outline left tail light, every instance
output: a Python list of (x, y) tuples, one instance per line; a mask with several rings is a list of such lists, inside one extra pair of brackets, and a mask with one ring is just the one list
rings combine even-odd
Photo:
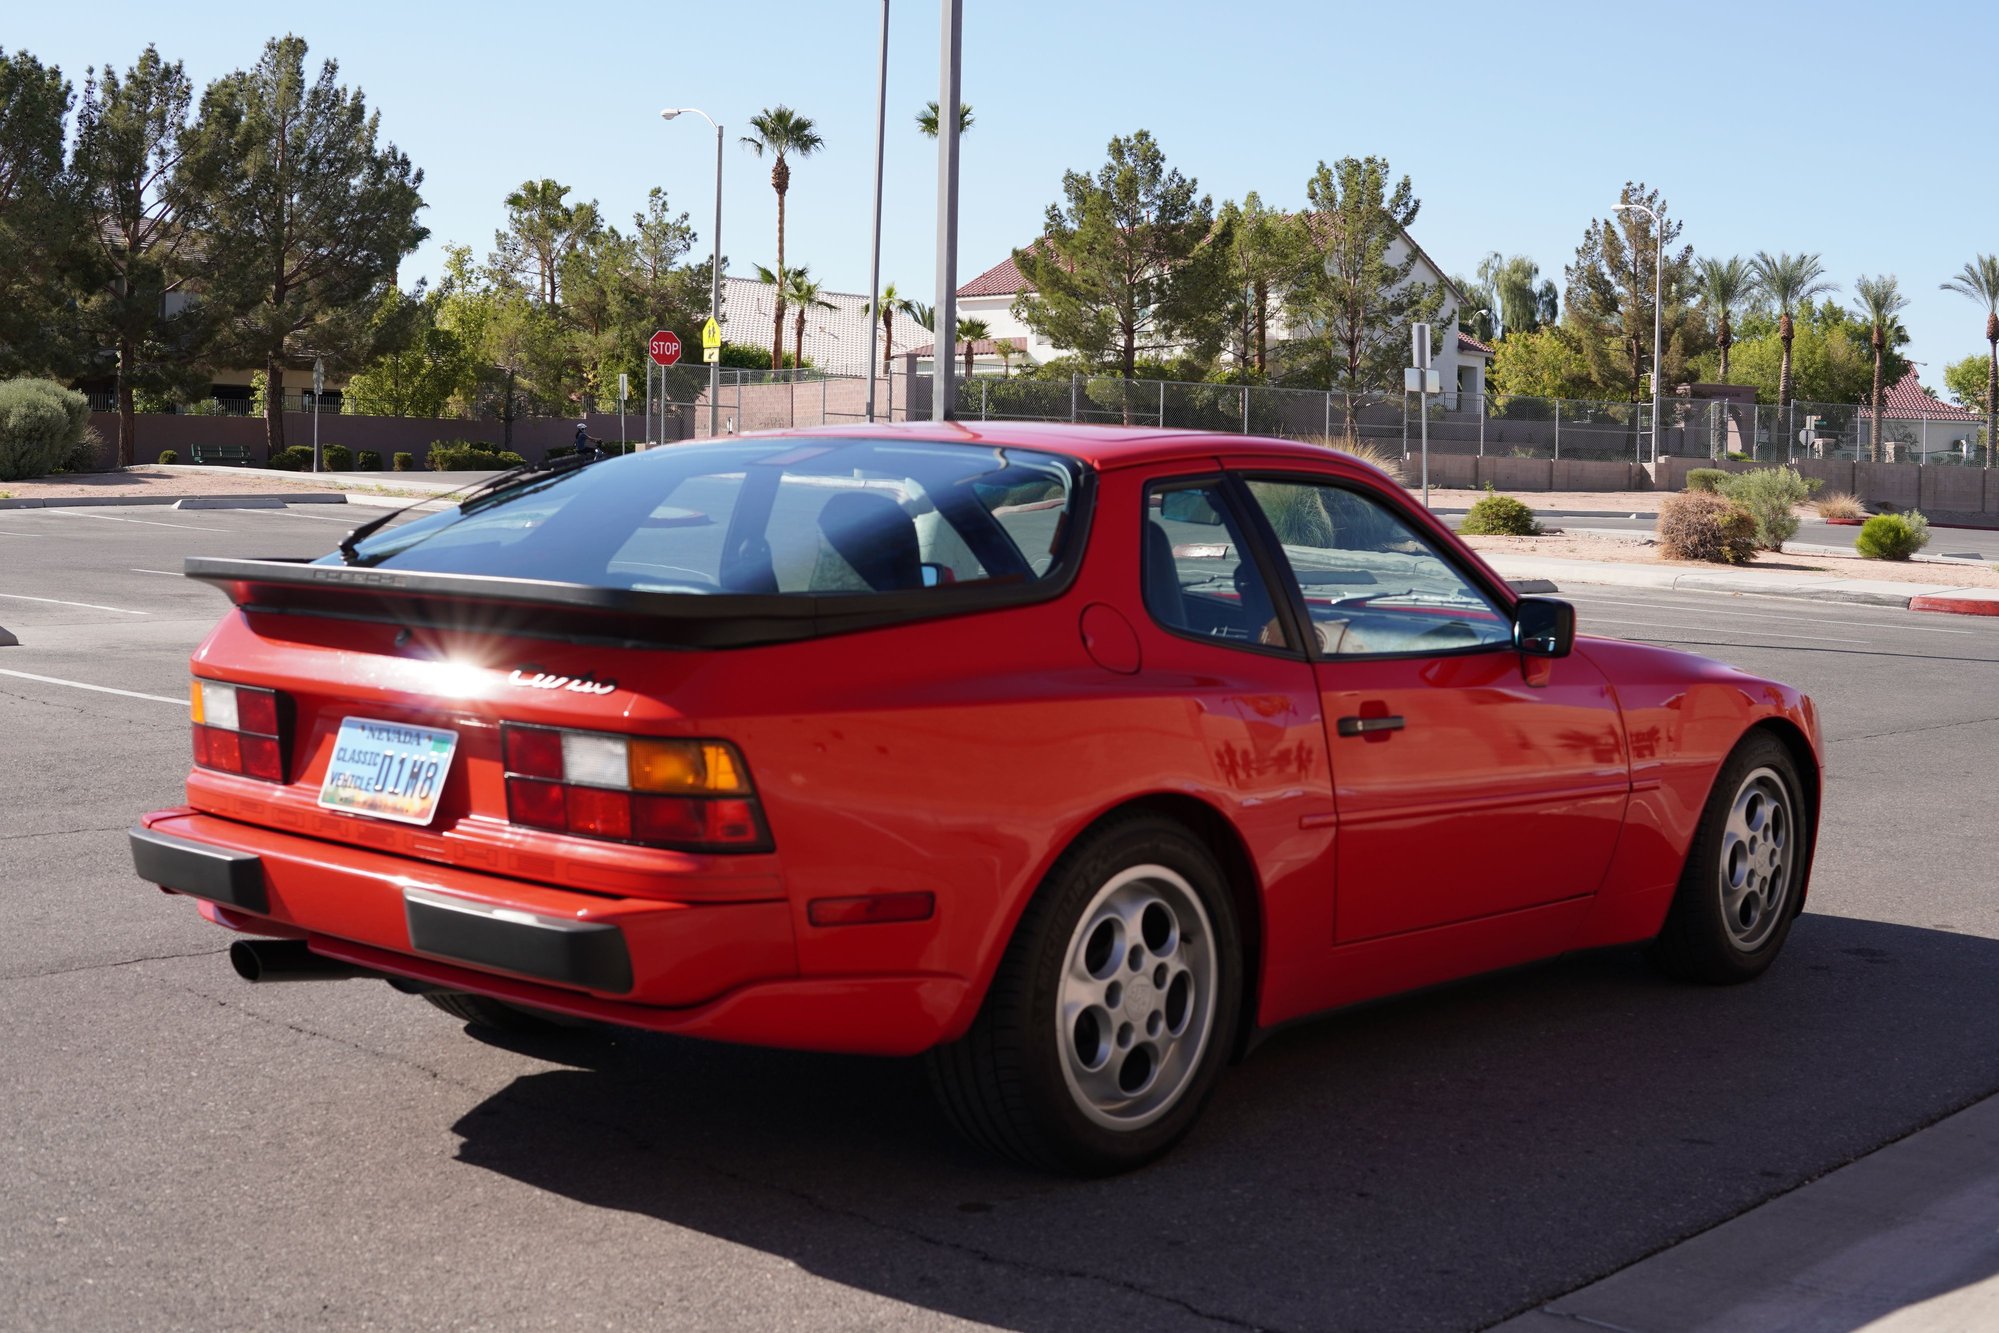
[(280, 695), (271, 690), (196, 678), (192, 681), (191, 704), (194, 762), (200, 767), (275, 783), (285, 782), (285, 749)]
[(718, 740), (650, 738), (511, 724), (502, 727), (509, 820), (515, 824), (578, 835), (698, 852), (767, 852), (773, 847), (745, 762), (732, 743)]

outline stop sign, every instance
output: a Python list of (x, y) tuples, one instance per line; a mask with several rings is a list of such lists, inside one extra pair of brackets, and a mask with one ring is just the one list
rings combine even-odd
[(654, 362), (662, 366), (671, 366), (680, 359), (682, 349), (680, 340), (674, 332), (663, 329), (655, 332), (651, 337), (648, 344), (648, 354)]

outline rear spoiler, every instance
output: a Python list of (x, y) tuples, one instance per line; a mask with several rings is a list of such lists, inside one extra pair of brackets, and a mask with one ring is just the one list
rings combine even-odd
[(620, 646), (713, 649), (783, 643), (1036, 602), (1058, 595), (1066, 583), (979, 581), (897, 592), (821, 595), (658, 592), (519, 578), (398, 570), (275, 559), (196, 557), (185, 558), (185, 576), (217, 587), (246, 612), (356, 620), (494, 635), (516, 635)]

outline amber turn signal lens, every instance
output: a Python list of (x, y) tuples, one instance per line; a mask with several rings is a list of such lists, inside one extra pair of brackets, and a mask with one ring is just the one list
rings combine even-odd
[(636, 737), (629, 742), (629, 779), (632, 790), (676, 794), (727, 795), (746, 794), (749, 790), (742, 763), (733, 746), (726, 742), (668, 740)]

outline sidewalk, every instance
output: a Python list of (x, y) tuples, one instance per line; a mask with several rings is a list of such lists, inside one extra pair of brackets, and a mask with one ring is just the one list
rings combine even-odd
[[(1919, 583), (1886, 580), (1814, 577), (1745, 568), (1739, 571), (1689, 570), (1645, 564), (1629, 564), (1488, 552), (1482, 557), (1509, 582), (1548, 581), (1558, 591), (1571, 583), (1746, 594), (1817, 601), (1854, 603), (1916, 610), (1999, 616), (1999, 589), (1964, 587), (1945, 582)], [(1941, 577), (1948, 578), (1947, 567), (1939, 566)]]
[(1946, 1333), (1999, 1328), (1999, 1097), (1992, 1097), (1607, 1277), (1495, 1326), (1490, 1333), (1576, 1333), (1590, 1328), (1630, 1333), (1834, 1333)]

